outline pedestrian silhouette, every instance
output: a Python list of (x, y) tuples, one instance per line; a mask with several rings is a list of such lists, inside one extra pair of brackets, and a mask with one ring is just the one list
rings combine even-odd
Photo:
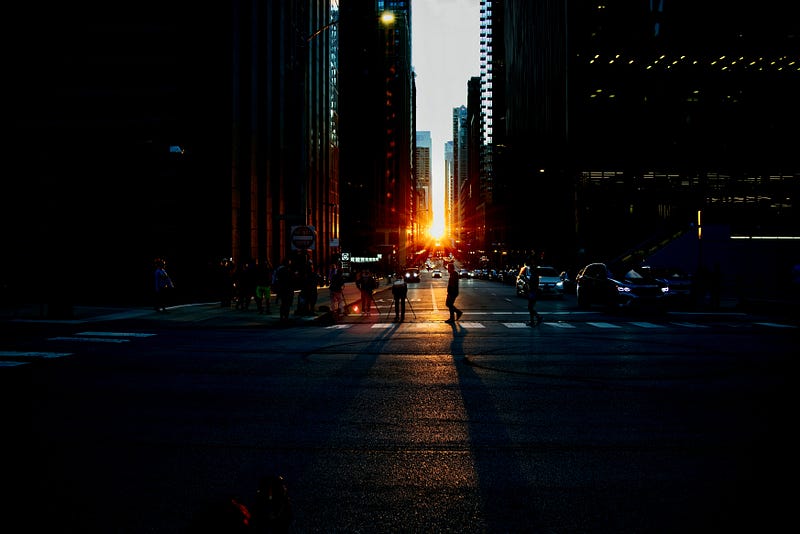
[(447, 268), (449, 275), (447, 290), (447, 296), (445, 304), (449, 311), (449, 318), (444, 322), (452, 323), (461, 318), (463, 311), (455, 306), (455, 302), (459, 292), (459, 274), (452, 262), (447, 264)]
[(155, 288), (154, 309), (158, 312), (166, 312), (166, 307), (171, 301), (172, 290), (174, 289), (174, 284), (166, 270), (166, 262), (158, 257), (155, 261), (155, 269), (154, 273), (155, 277)]

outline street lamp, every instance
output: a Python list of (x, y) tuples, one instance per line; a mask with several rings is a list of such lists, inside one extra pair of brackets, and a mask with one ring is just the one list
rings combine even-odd
[(393, 12), (389, 11), (386, 11), (381, 14), (380, 19), (383, 24), (388, 26), (393, 24), (395, 22), (396, 18)]

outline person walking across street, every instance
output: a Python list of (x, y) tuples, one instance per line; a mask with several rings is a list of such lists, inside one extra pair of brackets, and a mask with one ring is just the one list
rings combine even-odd
[(529, 265), (523, 269), (527, 268), (529, 276), (528, 277), (527, 306), (529, 313), (529, 321), (525, 324), (532, 327), (538, 326), (543, 320), (542, 316), (537, 312), (536, 308), (539, 286), (539, 277), (537, 267), (535, 261), (528, 261)]
[(459, 274), (456, 269), (454, 263), (448, 263), (447, 268), (449, 275), (447, 290), (447, 296), (445, 304), (449, 311), (449, 319), (444, 322), (453, 323), (461, 318), (463, 311), (456, 307), (455, 302), (459, 292)]

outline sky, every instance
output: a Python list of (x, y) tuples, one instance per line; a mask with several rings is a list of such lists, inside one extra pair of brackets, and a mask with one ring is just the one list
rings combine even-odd
[(444, 144), (452, 139), (452, 109), (467, 104), (467, 85), (469, 78), (480, 75), (480, 0), (412, 0), (412, 65), (416, 74), (417, 100), (417, 131), (431, 131), (432, 145), (431, 151), (432, 197), (435, 224), (443, 225), (444, 194), (443, 188), (444, 172)]

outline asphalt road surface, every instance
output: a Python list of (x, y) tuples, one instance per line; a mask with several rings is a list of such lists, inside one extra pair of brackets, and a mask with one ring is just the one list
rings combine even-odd
[(466, 311), (458, 325), (445, 324), (444, 281), (425, 279), (410, 291), (406, 322), (392, 323), (384, 296), (375, 298), (381, 312), (325, 326), (307, 324), (288, 328), (221, 328), (130, 320), (82, 324), (16, 325), (8, 350), (50, 355), (20, 366), (0, 367), (4, 413), (3, 462), (7, 491), (2, 523), (7, 532), (187, 532), (233, 495), (253, 510), (260, 478), (277, 473), (286, 480), (293, 511), (292, 532), (678, 532), (776, 531), (791, 519), (797, 464), (791, 439), (797, 395), (793, 376), (798, 327), (780, 320), (735, 313), (608, 313), (605, 309), (578, 310), (571, 297), (538, 305), (547, 320), (536, 329), (525, 326), (525, 303), (510, 287), (482, 281), (464, 281), (457, 305)]

